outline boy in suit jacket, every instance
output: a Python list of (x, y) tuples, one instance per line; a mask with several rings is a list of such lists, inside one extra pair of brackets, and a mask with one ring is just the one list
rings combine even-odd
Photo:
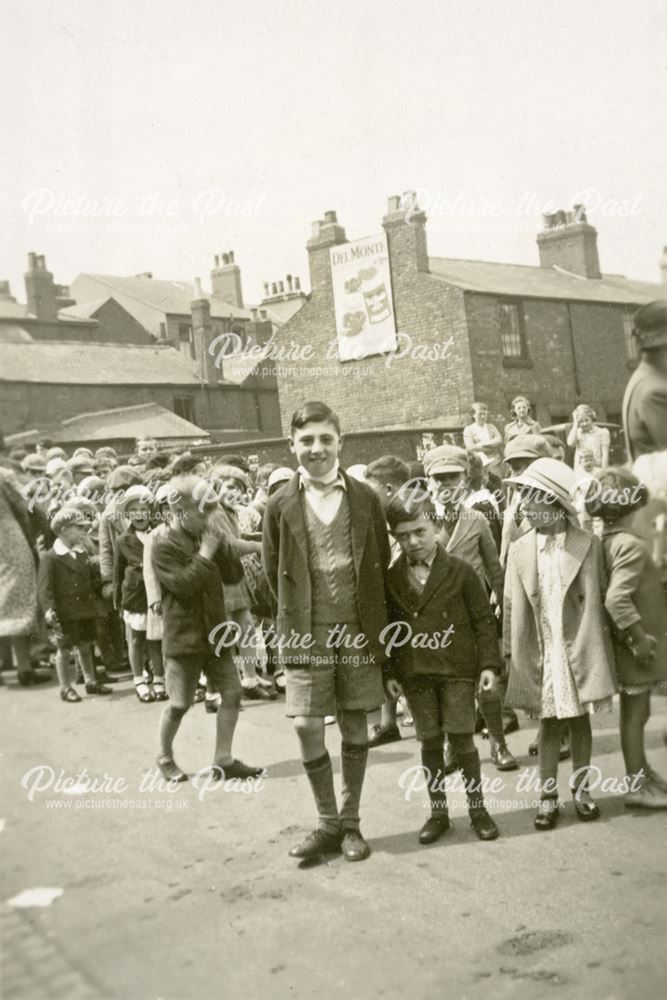
[(47, 623), (54, 628), (57, 640), (56, 668), (61, 687), (61, 700), (70, 703), (80, 702), (81, 698), (73, 686), (75, 671), (71, 665), (72, 648), (77, 652), (85, 679), (86, 694), (111, 695), (111, 690), (96, 679), (93, 651), (96, 634), (96, 614), (95, 591), (101, 589), (100, 581), (95, 577), (82, 545), (87, 525), (86, 519), (79, 509), (65, 507), (54, 516), (50, 527), (56, 538), (53, 546), (41, 559), (38, 572), (38, 595)]
[(216, 626), (228, 623), (222, 583), (239, 583), (243, 576), (242, 564), (233, 551), (209, 483), (194, 476), (184, 476), (171, 481), (169, 496), (171, 525), (164, 538), (156, 540), (152, 555), (153, 569), (161, 588), (163, 628), (162, 646), (165, 659), (166, 688), (169, 700), (160, 721), (160, 751), (157, 762), (163, 776), (169, 781), (186, 781), (188, 776), (174, 762), (173, 743), (183, 718), (194, 702), (199, 675), (203, 672), (212, 688), (221, 694), (221, 703), (216, 716), (216, 741), (211, 780), (260, 777), (264, 768), (250, 767), (232, 756), (232, 742), (241, 704), (241, 685), (231, 649), (223, 648), (220, 655), (213, 645)]
[(405, 501), (397, 496), (386, 511), (390, 529), (403, 553), (389, 570), (389, 595), (392, 623), (386, 633), (390, 665), (387, 687), (392, 694), (404, 692), (414, 719), (417, 737), (422, 744), (422, 761), (431, 800), (431, 815), (419, 833), (420, 844), (434, 843), (449, 827), (445, 787), (444, 738), (447, 733), (465, 780), (471, 823), (480, 840), (496, 839), (499, 830), (485, 808), (481, 788), (480, 759), (473, 741), (476, 711), (475, 690), (493, 691), (501, 666), (493, 612), (481, 582), (469, 564), (449, 554), (439, 542), (435, 510), (431, 500)]
[[(268, 501), (263, 526), (263, 560), (266, 577), (277, 604), (276, 630), (280, 638), (279, 661), (285, 666), (287, 715), (293, 719), (319, 816), (318, 828), (289, 852), (292, 857), (310, 858), (341, 849), (350, 862), (367, 858), (370, 850), (359, 829), (359, 805), (368, 754), (367, 712), (378, 708), (384, 700), (381, 664), (385, 654), (378, 636), (386, 625), (385, 573), (391, 556), (383, 509), (371, 488), (339, 470), (341, 440), (339, 419), (325, 403), (309, 402), (292, 416), (290, 446), (300, 465), (297, 473)], [(331, 762), (325, 746), (324, 717), (335, 714), (342, 734), (341, 766), (343, 785), (340, 815), (335, 795)]]

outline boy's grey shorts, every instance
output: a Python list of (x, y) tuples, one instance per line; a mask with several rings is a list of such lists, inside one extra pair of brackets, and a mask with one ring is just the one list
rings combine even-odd
[(177, 708), (188, 709), (194, 702), (197, 685), (201, 672), (205, 674), (212, 687), (221, 694), (223, 705), (239, 701), (242, 693), (241, 684), (233, 656), (229, 650), (225, 650), (222, 656), (218, 658), (213, 655), (191, 654), (165, 658), (165, 670), (166, 690), (170, 703)]

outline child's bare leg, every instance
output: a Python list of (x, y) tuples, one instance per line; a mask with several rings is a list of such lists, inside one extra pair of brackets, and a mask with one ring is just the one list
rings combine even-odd
[(60, 686), (62, 690), (66, 690), (72, 686), (75, 675), (75, 667), (70, 664), (70, 649), (58, 646), (55, 659), (56, 670)]
[(82, 670), (86, 684), (96, 684), (96, 677), (94, 663), (93, 646), (93, 642), (82, 642), (76, 647), (76, 651)]

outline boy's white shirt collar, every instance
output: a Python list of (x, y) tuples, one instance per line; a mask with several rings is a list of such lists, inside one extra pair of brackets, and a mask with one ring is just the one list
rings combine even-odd
[(312, 483), (316, 483), (327, 486), (329, 485), (338, 484), (346, 489), (346, 484), (341, 472), (339, 463), (337, 460), (332, 469), (323, 476), (315, 477), (309, 474), (303, 466), (299, 466), (297, 470), (300, 476), (299, 483), (300, 487), (306, 487)]
[(74, 547), (76, 548), (69, 548), (59, 537), (55, 540), (53, 548), (57, 555), (70, 555), (76, 560), (76, 553), (83, 553), (84, 550), (79, 546)]

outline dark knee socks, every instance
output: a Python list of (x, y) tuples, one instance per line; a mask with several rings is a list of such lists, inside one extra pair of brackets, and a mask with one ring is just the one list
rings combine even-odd
[(427, 783), (432, 816), (443, 815), (447, 810), (447, 804), (446, 793), (444, 789), (445, 771), (443, 741), (442, 736), (423, 740), (421, 748), (421, 759)]
[(343, 741), (341, 747), (342, 796), (340, 817), (341, 825), (344, 829), (359, 829), (360, 820), (359, 815), (360, 798), (364, 779), (368, 755), (368, 744), (354, 744)]
[(554, 718), (541, 719), (538, 737), (538, 746), (541, 792), (541, 799), (558, 798), (557, 782), (558, 768), (561, 740), (561, 734), (564, 728), (561, 720)]
[(633, 776), (647, 769), (647, 764), (644, 743), (644, 730), (650, 715), (650, 692), (639, 695), (629, 695), (621, 692), (620, 701), (620, 727), (621, 745), (627, 774)]
[(471, 812), (485, 807), (481, 785), (481, 767), (479, 755), (471, 735), (450, 734), (449, 739), (464, 778), (469, 809)]
[(573, 790), (586, 788), (586, 783), (592, 755), (592, 733), (589, 713), (568, 720), (572, 759), (573, 775), (570, 783)]
[(304, 761), (303, 765), (310, 782), (318, 814), (319, 828), (328, 833), (335, 834), (339, 828), (339, 818), (334, 786), (333, 773), (330, 755), (326, 752), (318, 758), (310, 761)]
[(494, 691), (481, 691), (478, 697), (480, 710), (486, 724), (490, 737), (498, 743), (505, 744), (504, 732), (502, 698), (498, 690)]

